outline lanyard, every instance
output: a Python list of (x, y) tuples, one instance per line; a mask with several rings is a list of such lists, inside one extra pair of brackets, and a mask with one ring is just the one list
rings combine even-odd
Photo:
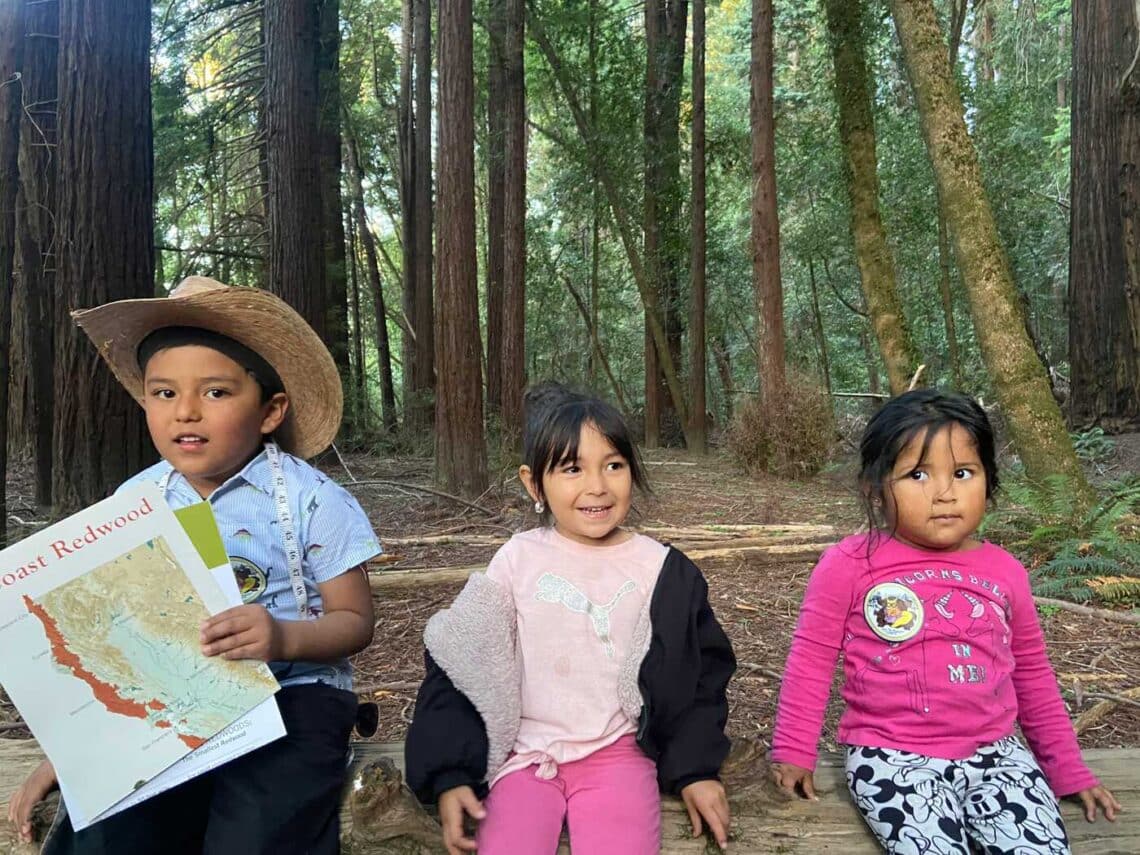
[[(298, 617), (302, 620), (310, 619), (307, 591), (303, 575), (301, 554), (289, 505), (289, 498), (279, 448), (275, 442), (269, 440), (264, 444), (271, 473), (275, 508), (285, 550), (291, 585), (297, 605)], [(156, 482), (161, 492), (165, 494), (174, 471), (173, 466)]]

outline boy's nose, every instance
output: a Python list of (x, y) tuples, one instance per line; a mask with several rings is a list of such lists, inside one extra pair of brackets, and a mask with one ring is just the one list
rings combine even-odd
[(178, 421), (196, 421), (199, 417), (199, 409), (196, 403), (192, 399), (186, 398), (182, 398), (179, 402), (175, 410), (175, 416)]

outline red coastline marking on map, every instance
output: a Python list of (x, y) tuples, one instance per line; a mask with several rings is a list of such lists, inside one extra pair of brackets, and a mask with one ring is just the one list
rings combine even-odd
[[(114, 686), (99, 679), (96, 675), (84, 668), (79, 657), (69, 649), (56, 621), (41, 605), (24, 594), (23, 599), (27, 610), (39, 619), (43, 625), (51, 647), (53, 658), (91, 688), (95, 696), (110, 712), (133, 718), (148, 719), (148, 710), (159, 711), (166, 709), (166, 705), (158, 699), (153, 699), (143, 704), (121, 697)], [(178, 734), (178, 738), (191, 749), (199, 748), (207, 740), (193, 735)], [(160, 728), (168, 728), (172, 726), (169, 721), (159, 720), (153, 723)]]

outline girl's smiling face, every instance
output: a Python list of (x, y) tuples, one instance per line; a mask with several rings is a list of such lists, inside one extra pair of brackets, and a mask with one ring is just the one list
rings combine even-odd
[(545, 501), (555, 521), (555, 529), (568, 539), (590, 546), (614, 545), (628, 539), (631, 534), (619, 528), (630, 510), (633, 486), (629, 463), (592, 423), (585, 423), (581, 429), (576, 459), (561, 459), (549, 470), (539, 474), (541, 490), (529, 466), (520, 467), (520, 477), (533, 499)]
[(898, 540), (923, 549), (943, 551), (955, 551), (975, 545), (972, 537), (983, 519), (987, 501), (986, 474), (975, 443), (967, 430), (956, 422), (935, 432), (927, 444), (927, 430), (919, 431), (900, 451), (886, 482), (883, 496), (885, 517), (889, 529)]

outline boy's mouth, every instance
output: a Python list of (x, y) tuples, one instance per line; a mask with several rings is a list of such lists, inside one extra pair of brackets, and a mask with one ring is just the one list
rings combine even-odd
[(207, 442), (206, 438), (196, 434), (182, 434), (175, 437), (174, 441), (176, 445), (184, 449), (197, 448), (202, 446)]

